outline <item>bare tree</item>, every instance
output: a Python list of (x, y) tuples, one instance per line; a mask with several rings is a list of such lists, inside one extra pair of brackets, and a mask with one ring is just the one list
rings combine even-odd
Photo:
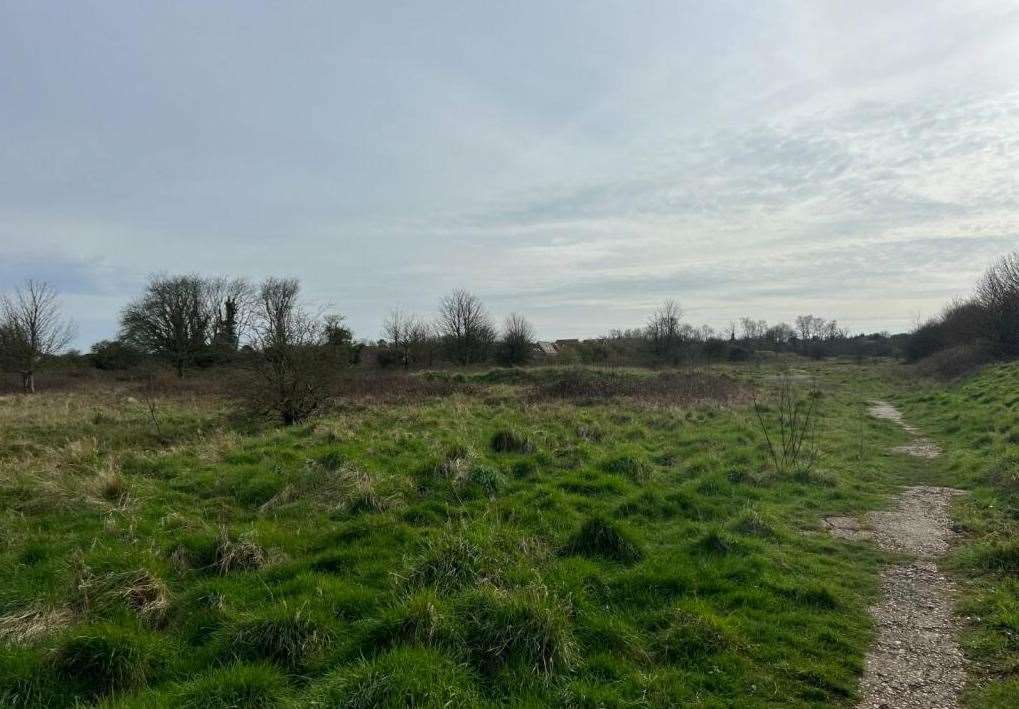
[(487, 358), (495, 338), (495, 330), (490, 317), (480, 300), (475, 296), (463, 290), (457, 289), (443, 299), (440, 306), (439, 330), (443, 337), (450, 357), (456, 363), (466, 365), (483, 361)]
[(422, 338), (427, 337), (427, 328), (416, 316), (404, 312), (398, 309), (394, 309), (387, 318), (383, 326), (383, 335), (387, 342), (389, 347), (404, 368), (408, 368), (414, 359)]
[(332, 381), (340, 364), (332, 355), (335, 349), (326, 340), (326, 330), (322, 318), (310, 314), (300, 301), (300, 285), (297, 279), (268, 278), (262, 284), (256, 301), (252, 325), (252, 344), (257, 353), (255, 368), (257, 380), (249, 395), (250, 402), (259, 413), (272, 413), (287, 425), (298, 423), (315, 413), (325, 404), (332, 393)]
[(526, 364), (531, 358), (534, 339), (534, 332), (532, 327), (525, 317), (519, 314), (513, 313), (508, 316), (505, 321), (498, 354), (499, 362), (505, 366), (518, 366)]
[(74, 337), (75, 327), (72, 322), (63, 317), (57, 293), (49, 284), (40, 281), (28, 280), (11, 295), (0, 298), (0, 351), (5, 359), (20, 372), (23, 390), (27, 393), (35, 393), (35, 372), (44, 360), (57, 354), (66, 347)]
[(740, 324), (742, 332), (742, 339), (749, 342), (755, 341), (763, 339), (768, 329), (766, 320), (755, 320), (752, 318), (744, 317), (740, 319)]
[(178, 376), (183, 376), (185, 368), (193, 364), (198, 356), (209, 348), (217, 320), (218, 310), (210, 296), (208, 282), (196, 275), (154, 276), (150, 280), (143, 295), (126, 306), (121, 313), (121, 339), (145, 352), (168, 359), (176, 369)]
[[(753, 402), (758, 424), (765, 437), (769, 454), (777, 472), (783, 475), (790, 472), (810, 473), (819, 458), (818, 411), (819, 391), (815, 384), (806, 392), (787, 374), (783, 374), (778, 380), (772, 403), (762, 404), (755, 394)], [(773, 417), (775, 421), (774, 428), (769, 422)]]
[(676, 301), (668, 299), (652, 315), (646, 328), (647, 338), (654, 353), (660, 357), (672, 360), (673, 364), (677, 363), (684, 336), (685, 330), (681, 322), (682, 310)]
[(1008, 356), (1019, 355), (1019, 252), (1014, 252), (1001, 258), (988, 269), (977, 286), (976, 300), (984, 312), (984, 329), (999, 354)]

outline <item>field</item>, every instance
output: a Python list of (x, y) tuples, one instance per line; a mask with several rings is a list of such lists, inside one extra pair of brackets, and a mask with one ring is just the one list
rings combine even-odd
[[(1019, 509), (1019, 365), (998, 365), (953, 385), (915, 379), (899, 364), (792, 361), (676, 372), (533, 369), (420, 375), (393, 381), (396, 393), (366, 386), (308, 425), (280, 429), (243, 419), (226, 398), (170, 388), (155, 395), (129, 383), (94, 382), (0, 402), (0, 706), (206, 707), (343, 706), (852, 706), (873, 630), (867, 608), (875, 601), (883, 555), (867, 543), (832, 539), (819, 523), (826, 515), (854, 515), (884, 506), (900, 485), (921, 481), (970, 489), (953, 512), (963, 539), (952, 554), (951, 570), (964, 585), (965, 646), (975, 679), (966, 697), (977, 706), (1008, 706), (1019, 692), (1015, 678), (1019, 656), (1019, 547), (1014, 536)], [(756, 393), (773, 434), (777, 414), (770, 393), (790, 364), (797, 387), (817, 386), (819, 458), (814, 466), (776, 470), (750, 398)], [(914, 459), (890, 451), (909, 439), (903, 431), (866, 413), (871, 398), (890, 399), (947, 449), (939, 461)]]

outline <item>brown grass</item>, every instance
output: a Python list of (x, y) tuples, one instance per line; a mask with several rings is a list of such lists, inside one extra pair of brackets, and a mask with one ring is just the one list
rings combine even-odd
[(257, 570), (268, 565), (270, 558), (268, 552), (254, 541), (253, 535), (246, 535), (234, 540), (224, 527), (221, 531), (216, 553), (216, 567), (220, 574), (224, 575), (233, 571)]
[(70, 626), (74, 620), (74, 613), (69, 608), (31, 608), (0, 617), (0, 646), (19, 646), (28, 645), (44, 638), (57, 631)]
[(561, 375), (533, 386), (531, 390), (531, 399), (538, 400), (595, 401), (617, 398), (632, 399), (649, 403), (687, 406), (702, 403), (715, 403), (729, 405), (749, 401), (752, 392), (748, 384), (730, 376), (697, 372), (663, 372), (650, 377), (628, 376), (604, 376), (599, 373), (582, 370), (564, 370)]

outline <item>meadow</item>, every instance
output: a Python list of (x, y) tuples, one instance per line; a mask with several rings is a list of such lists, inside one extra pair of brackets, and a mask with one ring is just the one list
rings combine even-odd
[[(227, 396), (203, 393), (200, 385), (154, 392), (131, 382), (95, 381), (0, 399), (0, 706), (202, 707), (545, 706), (852, 706), (873, 628), (867, 609), (876, 599), (883, 555), (865, 542), (832, 539), (819, 522), (827, 515), (854, 515), (884, 506), (900, 485), (921, 481), (971, 489), (955, 511), (962, 537), (951, 564), (966, 589), (966, 652), (980, 672), (968, 698), (976, 705), (1007, 705), (1017, 691), (1017, 503), (1019, 365), (997, 365), (953, 385), (917, 379), (897, 363), (790, 360), (674, 371), (534, 368), (407, 375), (386, 386), (356, 386), (325, 414), (301, 426), (279, 427), (241, 417)], [(765, 425), (776, 425), (771, 391), (791, 366), (793, 381), (817, 391), (817, 463), (776, 470), (751, 399), (758, 396)], [(890, 450), (908, 440), (906, 432), (866, 414), (871, 398), (891, 399), (947, 449), (941, 461), (913, 459)]]

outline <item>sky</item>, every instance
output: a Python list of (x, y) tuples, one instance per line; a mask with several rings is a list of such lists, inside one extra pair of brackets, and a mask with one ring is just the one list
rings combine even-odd
[(527, 315), (542, 338), (593, 336), (640, 324), (667, 297), (680, 302), (690, 322), (720, 327), (743, 315), (779, 323), (806, 312), (836, 320), (853, 331), (902, 331), (968, 291), (991, 260), (1019, 247), (1019, 5), (1011, 1), (923, 2), (723, 1), (316, 2), (80, 0), (0, 0), (0, 292), (29, 277), (51, 282), (78, 325), (78, 348), (116, 335), (118, 313), (154, 272), (301, 277), (309, 304), (345, 315), (358, 337), (375, 338), (392, 308), (433, 317), (443, 294), (462, 287), (479, 295), (497, 320), (514, 310)]

